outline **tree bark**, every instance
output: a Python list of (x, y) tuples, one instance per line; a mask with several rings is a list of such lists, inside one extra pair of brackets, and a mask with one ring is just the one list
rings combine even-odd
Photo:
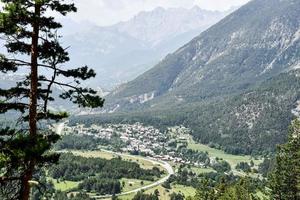
[[(35, 5), (35, 11), (34, 18), (32, 23), (33, 33), (32, 31), (31, 54), (31, 78), (30, 76), (31, 81), (29, 113), (29, 132), (32, 143), (34, 145), (36, 144), (37, 128), (37, 102), (38, 80), (38, 51), (39, 25), (39, 20), (41, 12), (41, 7), (40, 3), (36, 2)], [(32, 178), (33, 173), (35, 164), (35, 160), (33, 159), (29, 161), (28, 166), (26, 166), (26, 170), (23, 176), (21, 186), (21, 195), (20, 195), (22, 200), (28, 200), (30, 197), (30, 184), (29, 182)]]

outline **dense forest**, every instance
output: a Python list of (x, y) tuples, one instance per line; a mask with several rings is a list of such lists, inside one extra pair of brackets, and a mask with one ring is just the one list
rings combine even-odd
[(99, 149), (100, 146), (104, 146), (109, 147), (114, 150), (117, 151), (126, 146), (122, 140), (118, 136), (114, 135), (112, 137), (110, 140), (106, 139), (96, 138), (93, 136), (82, 136), (74, 134), (69, 134), (71, 135), (66, 135), (62, 136), (60, 140), (54, 145), (54, 149), (59, 150), (69, 149), (70, 150), (92, 150)]
[(297, 101), (300, 97), (297, 92), (300, 88), (300, 80), (294, 73), (285, 73), (259, 84), (253, 89), (241, 94), (231, 97), (225, 96), (220, 99), (215, 99), (198, 103), (190, 103), (184, 106), (173, 108), (169, 110), (162, 108), (158, 110), (145, 110), (144, 112), (128, 113), (120, 113), (95, 116), (83, 116), (71, 118), (71, 124), (79, 123), (83, 123), (87, 125), (95, 124), (114, 123), (131, 123), (140, 122), (146, 125), (152, 125), (164, 131), (169, 126), (181, 124), (187, 127), (191, 128), (194, 139), (203, 144), (208, 144), (212, 147), (221, 149), (228, 153), (235, 154), (244, 154), (263, 155), (271, 152), (275, 153), (276, 145), (286, 141), (287, 129), (290, 122), (294, 117), (291, 112), (297, 105)]
[(87, 158), (79, 156), (75, 156), (70, 153), (62, 154), (59, 163), (49, 168), (48, 175), (53, 178), (60, 181), (82, 181), (79, 185), (79, 189), (82, 189), (86, 191), (99, 193), (100, 194), (116, 194), (121, 192), (122, 188), (120, 182), (120, 178), (127, 178), (145, 180), (153, 181), (160, 177), (164, 173), (159, 169), (155, 167), (151, 170), (147, 170), (140, 167), (139, 164), (133, 162), (125, 161), (120, 158), (116, 158), (109, 160), (98, 158)]
[[(224, 173), (214, 172), (199, 175), (200, 180), (198, 183), (197, 192), (195, 196), (187, 199), (200, 200), (253, 200), (272, 199), (289, 200), (293, 199), (297, 200), (300, 199), (300, 167), (299, 163), (300, 151), (300, 141), (299, 137), (300, 124), (300, 120), (295, 120), (289, 128), (288, 135), (288, 142), (278, 146), (275, 161), (267, 159), (259, 166), (259, 171), (264, 173), (264, 178), (254, 178), (250, 176), (242, 177)], [(180, 181), (185, 176), (180, 175), (174, 178), (168, 180), (170, 181)], [(239, 168), (247, 170), (248, 166), (244, 163), (237, 166)], [(186, 171), (185, 174), (189, 174)]]
[[(299, 26), (300, 0), (254, 0), (231, 14), (174, 53), (167, 56), (156, 66), (135, 80), (121, 86), (106, 97), (111, 105), (103, 108), (105, 101), (99, 88), (95, 89), (89, 87), (93, 82), (87, 80), (96, 77), (96, 72), (85, 65), (75, 68), (67, 64), (70, 60), (69, 49), (61, 39), (60, 30), (63, 25), (55, 20), (78, 11), (73, 1), (61, 0), (1, 0), (0, 5), (0, 37), (2, 46), (0, 56), (0, 73), (6, 78), (14, 78), (0, 86), (0, 200), (94, 200), (93, 197), (106, 195), (115, 200), (121, 199), (120, 194), (125, 191), (134, 191), (131, 198), (135, 200), (161, 200), (160, 190), (169, 191), (169, 200), (300, 200), (300, 119), (294, 119), (300, 117), (300, 70), (299, 66), (300, 48)], [(249, 155), (246, 160), (231, 162), (207, 152), (188, 149), (189, 136), (181, 143), (167, 137), (159, 143), (154, 143), (162, 138), (158, 130), (154, 130), (157, 135), (151, 135), (150, 131), (136, 132), (139, 137), (150, 136), (145, 140), (139, 141), (126, 131), (127, 136), (120, 136), (114, 133), (105, 139), (74, 133), (62, 136), (54, 130), (53, 124), (61, 122), (70, 118), (70, 125), (81, 123), (88, 127), (93, 124), (140, 123), (154, 126), (166, 134), (169, 127), (182, 125), (187, 128), (194, 141), (236, 155)], [(99, 149), (104, 146), (113, 151), (119, 151), (127, 145), (123, 141), (134, 141), (136, 146), (145, 146), (143, 154), (135, 147), (124, 149), (132, 154), (144, 156), (152, 155), (157, 160), (156, 165), (146, 166), (146, 164), (116, 156), (110, 159), (79, 156), (71, 153), (65, 153), (67, 149), (85, 151)], [(180, 191), (174, 192), (176, 187), (190, 188), (194, 192), (187, 196)], [(146, 181), (146, 187), (156, 186), (145, 192), (142, 188)], [(168, 171), (168, 175), (158, 167), (158, 162)], [(261, 160), (249, 160), (255, 157), (264, 158), (263, 162), (257, 165)], [(80, 115), (93, 108), (92, 115)], [(153, 150), (148, 148), (145, 143), (153, 144)], [(132, 179), (139, 183), (134, 187), (131, 183)], [(95, 49), (96, 54), (103, 50)], [(68, 104), (61, 103), (68, 99)]]

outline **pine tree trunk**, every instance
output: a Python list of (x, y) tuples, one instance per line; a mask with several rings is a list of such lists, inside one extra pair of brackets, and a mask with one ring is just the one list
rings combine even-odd
[[(31, 53), (31, 78), (30, 76), (31, 82), (30, 99), (29, 112), (29, 131), (32, 142), (34, 144), (36, 143), (37, 127), (37, 101), (38, 79), (38, 52), (39, 26), (39, 21), (41, 5), (38, 3), (36, 3), (35, 8), (35, 19), (34, 19), (32, 24), (33, 30), (32, 34)], [(30, 160), (28, 168), (27, 168), (22, 180), (21, 193), (21, 199), (24, 200), (28, 200), (30, 197), (30, 184), (29, 182), (32, 178), (33, 173), (35, 164), (35, 160), (33, 159), (31, 160)]]

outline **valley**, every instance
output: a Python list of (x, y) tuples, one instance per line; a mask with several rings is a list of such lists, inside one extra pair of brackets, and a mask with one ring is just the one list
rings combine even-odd
[[(254, 177), (261, 177), (258, 173), (258, 166), (262, 163), (262, 159), (258, 157), (244, 156), (239, 156), (227, 154), (223, 151), (212, 148), (195, 142), (190, 134), (190, 130), (182, 126), (170, 127), (163, 133), (151, 126), (145, 126), (141, 123), (131, 124), (114, 124), (92, 125), (89, 127), (79, 124), (72, 126), (68, 125), (69, 121), (53, 125), (53, 128), (62, 136), (62, 140), (56, 146), (59, 153), (71, 153), (75, 156), (87, 158), (100, 158), (109, 160), (119, 158), (125, 161), (134, 162), (144, 169), (149, 170), (155, 167), (166, 173), (162, 178), (155, 181), (150, 181), (135, 179), (119, 179), (122, 184), (122, 192), (115, 195), (122, 199), (131, 199), (137, 192), (142, 191), (146, 193), (150, 193), (157, 189), (160, 193), (162, 199), (169, 199), (171, 194), (175, 192), (190, 196), (195, 195), (195, 189), (188, 185), (177, 184), (172, 183), (170, 189), (162, 187), (174, 174), (183, 169), (188, 170), (197, 176), (213, 172), (217, 172), (226, 171), (235, 175), (242, 176), (250, 175)], [(57, 183), (53, 179), (54, 187), (66, 192), (75, 192), (80, 182), (65, 181)], [(83, 143), (88, 138), (92, 138), (92, 143), (97, 145), (92, 147), (88, 145), (81, 146), (68, 140), (69, 136), (75, 137), (78, 143)], [(236, 168), (239, 163), (253, 163), (251, 172), (244, 172)], [(87, 193), (92, 197), (98, 199), (109, 199), (112, 195), (96, 195), (96, 193)], [(116, 146), (116, 140), (112, 138), (121, 138), (121, 145), (119, 141)], [(221, 164), (228, 163), (229, 168), (221, 167)], [(106, 143), (100, 142), (106, 139)]]
[(176, 200), (300, 200), (300, 7), (300, 0), (238, 0), (234, 1), (204, 0), (153, 1), (147, 0), (92, 0), (88, 2), (82, 0), (68, 1), (46, 0), (8, 0), (0, 2), (0, 199), (7, 200)]
[(254, 0), (229, 15), (163, 59), (152, 68), (138, 77), (116, 89), (106, 97), (108, 103), (101, 109), (96, 117), (83, 116), (77, 121), (103, 121), (116, 123), (121, 122), (141, 122), (159, 127), (164, 126), (174, 126), (182, 124), (192, 130), (192, 134), (199, 143), (208, 144), (218, 147), (231, 154), (256, 154), (272, 152), (276, 151), (276, 144), (285, 143), (288, 126), (295, 116), (291, 111), (296, 109), (299, 98), (299, 55), (300, 40), (299, 35), (300, 23), (298, 15), (300, 6), (298, 1), (282, 1), (274, 0), (268, 1)]
[[(178, 165), (183, 164), (191, 165), (197, 167), (207, 168), (209, 164), (214, 163), (216, 158), (223, 159), (229, 163), (233, 169), (238, 163), (254, 161), (256, 166), (262, 162), (258, 155), (253, 157), (246, 155), (245, 156), (228, 154), (221, 150), (215, 149), (205, 145), (196, 142), (190, 134), (190, 130), (182, 126), (169, 127), (164, 133), (157, 129), (151, 126), (146, 126), (140, 123), (130, 124), (104, 124), (103, 126), (93, 125), (87, 127), (81, 123), (74, 126), (68, 126), (67, 122), (54, 125), (54, 130), (58, 130), (60, 135), (77, 137), (79, 138), (90, 137), (96, 139), (93, 141), (97, 144), (97, 139), (100, 139), (99, 146), (91, 147), (91, 149), (105, 149), (117, 152), (122, 152), (134, 155), (140, 155), (154, 159), (170, 162)], [(66, 147), (68, 148), (81, 149), (73, 143), (74, 146), (68, 146), (67, 141), (62, 140), (56, 147), (63, 149)], [(120, 138), (120, 142), (111, 138)], [(100, 140), (108, 141), (104, 146), (102, 141)], [(197, 160), (194, 156), (198, 156)], [(182, 151), (178, 151), (179, 148)], [(193, 154), (190, 156), (187, 154)]]
[[(233, 10), (227, 10), (223, 12), (205, 10), (195, 6), (191, 8), (165, 8), (159, 7), (150, 11), (142, 12), (138, 13), (128, 20), (109, 26), (100, 26), (93, 24), (87, 24), (83, 30), (78, 30), (76, 22), (70, 21), (66, 22), (69, 28), (77, 29), (76, 33), (67, 34), (64, 39), (64, 43), (71, 44), (70, 49), (70, 56), (71, 60), (70, 65), (80, 63), (84, 63), (91, 66), (94, 66), (98, 74), (98, 78), (94, 80), (90, 80), (90, 84), (96, 85), (107, 90), (111, 90), (118, 86), (135, 78), (148, 70), (165, 56), (180, 47), (203, 31), (217, 22), (230, 13)], [(172, 23), (175, 19), (177, 23)]]

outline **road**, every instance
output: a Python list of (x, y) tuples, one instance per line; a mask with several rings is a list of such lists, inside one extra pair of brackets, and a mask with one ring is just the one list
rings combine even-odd
[[(149, 189), (157, 186), (162, 184), (163, 183), (173, 174), (174, 174), (174, 171), (171, 165), (165, 161), (155, 160), (151, 158), (139, 157), (137, 158), (142, 159), (148, 161), (154, 164), (155, 165), (159, 165), (164, 168), (167, 172), (167, 176), (166, 176), (151, 184), (126, 192), (120, 193), (121, 194), (116, 194), (116, 196), (121, 196), (139, 192), (140, 191)], [(129, 157), (135, 159), (138, 157), (136, 156), (118, 153), (102, 149), (100, 150), (106, 152), (120, 156), (126, 155), (126, 157)], [(65, 125), (65, 123), (59, 123), (56, 127), (56, 133), (61, 135)], [(104, 198), (109, 198), (113, 196), (111, 195), (105, 195), (101, 196), (93, 196), (93, 198), (103, 199)]]
[[(143, 160), (148, 161), (154, 164), (155, 165), (159, 165), (162, 167), (167, 171), (168, 175), (149, 185), (144, 186), (137, 189), (132, 190), (127, 192), (119, 193), (121, 194), (116, 194), (116, 196), (121, 196), (139, 192), (140, 191), (150, 189), (157, 186), (162, 184), (163, 183), (173, 174), (174, 174), (174, 171), (171, 165), (168, 163), (164, 161), (158, 161), (150, 158), (138, 157), (138, 158)], [(93, 198), (103, 199), (112, 197), (112, 195), (105, 195), (101, 196), (93, 196)], [(117, 153), (111, 151), (103, 150), (102, 151), (110, 153), (121, 156), (124, 156), (125, 154)], [(130, 157), (134, 159), (137, 158), (137, 156), (129, 155), (126, 154), (126, 158), (127, 157)]]

